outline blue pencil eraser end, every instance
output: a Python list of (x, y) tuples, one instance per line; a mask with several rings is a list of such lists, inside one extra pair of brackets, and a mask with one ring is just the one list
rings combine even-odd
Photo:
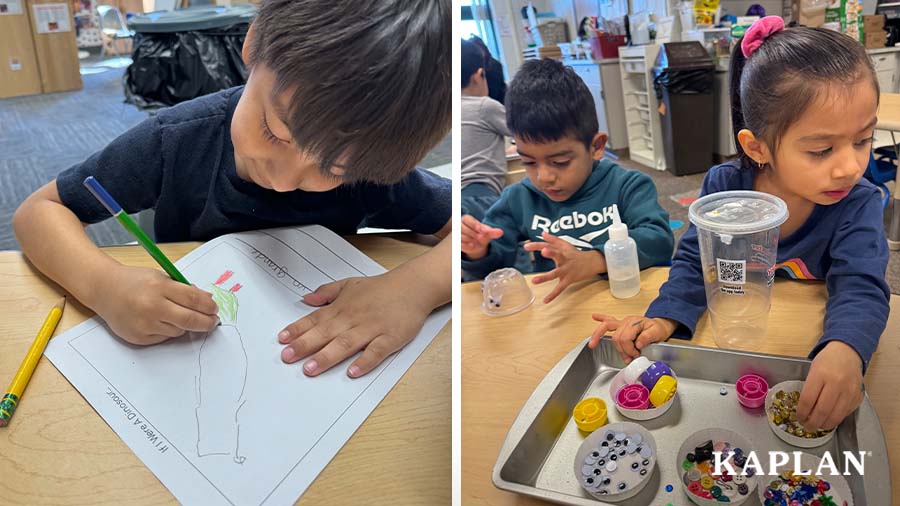
[(83, 183), (84, 185), (99, 202), (113, 215), (115, 215), (122, 211), (122, 208), (97, 180), (92, 176), (88, 176)]

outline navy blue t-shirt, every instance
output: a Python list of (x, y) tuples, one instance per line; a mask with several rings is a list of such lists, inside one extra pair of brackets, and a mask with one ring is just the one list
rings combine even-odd
[(110, 218), (109, 212), (82, 186), (86, 176), (94, 176), (129, 214), (152, 208), (156, 210), (154, 228), (157, 242), (208, 240), (226, 233), (291, 225), (320, 224), (339, 234), (351, 234), (363, 227), (406, 229), (425, 234), (435, 233), (449, 221), (451, 214), (451, 182), (446, 179), (421, 169), (414, 170), (399, 183), (392, 185), (361, 183), (346, 185), (324, 192), (295, 191), (282, 193), (266, 189), (237, 176), (230, 130), (232, 116), (244, 87), (236, 87), (199, 98), (161, 111), (125, 133), (83, 162), (64, 171), (56, 178), (60, 199), (84, 223), (95, 223)]
[[(809, 355), (812, 359), (829, 341), (841, 341), (852, 347), (861, 356), (864, 369), (873, 355), (888, 318), (890, 294), (885, 277), (889, 252), (883, 226), (883, 209), (880, 191), (865, 179), (861, 179), (842, 200), (831, 205), (816, 205), (811, 215), (801, 227), (787, 237), (779, 238), (775, 274), (781, 277), (810, 280), (824, 280), (828, 291), (823, 334)], [(659, 296), (650, 305), (644, 316), (669, 318), (682, 324), (672, 337), (690, 338), (707, 306), (697, 233), (693, 223), (680, 240), (668, 280), (660, 289)], [(700, 196), (728, 190), (753, 190), (753, 171), (739, 168), (735, 161), (711, 168), (703, 181)], [(795, 315), (800, 320), (809, 315)]]

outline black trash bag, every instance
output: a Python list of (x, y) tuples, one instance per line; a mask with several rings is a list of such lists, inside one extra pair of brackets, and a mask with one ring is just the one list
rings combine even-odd
[(132, 55), (133, 63), (127, 69), (123, 78), (126, 102), (134, 105), (141, 109), (152, 109), (169, 106), (211, 93), (246, 83), (248, 71), (240, 56), (249, 23), (240, 23), (228, 27), (172, 33), (136, 33)]
[(714, 72), (709, 68), (699, 68), (690, 70), (665, 69), (657, 72), (654, 81), (657, 99), (662, 99), (662, 88), (667, 89), (670, 95), (679, 94), (710, 94), (713, 92), (714, 78)]

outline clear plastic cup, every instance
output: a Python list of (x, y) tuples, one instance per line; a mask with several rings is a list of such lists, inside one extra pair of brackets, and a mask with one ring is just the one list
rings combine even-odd
[(754, 349), (765, 336), (773, 282), (780, 226), (788, 217), (787, 205), (779, 198), (769, 194), (751, 191), (727, 191), (707, 195), (694, 202), (689, 209), (689, 219), (697, 228), (708, 308), (716, 343), (719, 347), (734, 349)]
[(522, 273), (513, 268), (504, 268), (491, 272), (482, 283), (482, 292), (483, 296), (482, 309), (484, 313), (490, 316), (507, 316), (518, 312), (528, 307), (534, 300), (533, 293)]

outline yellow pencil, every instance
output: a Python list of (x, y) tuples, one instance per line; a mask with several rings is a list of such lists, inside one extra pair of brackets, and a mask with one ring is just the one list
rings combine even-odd
[(64, 296), (49, 313), (37, 335), (20, 367), (12, 381), (7, 393), (0, 401), (0, 427), (7, 426), (26, 387), (41, 357), (61, 318), (66, 301)]

